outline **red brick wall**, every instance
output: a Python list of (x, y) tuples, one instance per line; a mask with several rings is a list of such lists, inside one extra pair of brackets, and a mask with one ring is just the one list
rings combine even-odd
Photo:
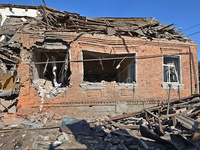
[[(124, 40), (118, 37), (107, 37), (96, 35), (93, 36), (85, 34), (80, 36), (75, 33), (56, 32), (52, 34), (57, 38), (60, 38), (66, 42), (70, 42), (71, 57), (71, 61), (82, 60), (82, 50), (92, 50), (114, 54), (117, 53), (136, 52), (139, 59), (137, 59), (137, 82), (138, 86), (136, 91), (128, 89), (120, 89), (114, 88), (115, 82), (104, 82), (107, 88), (90, 90), (88, 89), (82, 89), (79, 84), (83, 82), (82, 62), (71, 62), (71, 71), (72, 73), (70, 82), (73, 86), (64, 93), (59, 95), (53, 99), (45, 99), (45, 104), (52, 105), (61, 103), (70, 104), (85, 104), (114, 103), (117, 101), (144, 101), (151, 102), (151, 100), (166, 100), (168, 97), (169, 90), (162, 87), (163, 81), (163, 65), (162, 67), (163, 57), (146, 58), (146, 56), (170, 54), (192, 52), (193, 57), (193, 61), (191, 61), (191, 69), (190, 66), (190, 62), (189, 55), (181, 55), (181, 65), (182, 83), (184, 86), (180, 91), (181, 98), (182, 97), (188, 96), (195, 92), (195, 76), (198, 76), (197, 44), (193, 43), (186, 43), (174, 41), (152, 40), (154, 41), (136, 38), (124, 38)], [(21, 85), (22, 85), (19, 97), (19, 108), (26, 106), (39, 106), (40, 98), (31, 85), (29, 69), (30, 70), (29, 65), (23, 65), (26, 59), (22, 59), (22, 63), (18, 69), (18, 74), (21, 79)], [(46, 38), (53, 33), (48, 32), (40, 35), (35, 34), (33, 35), (20, 32), (18, 37), (20, 42), (24, 48), (21, 53), (25, 51), (29, 51), (36, 41), (42, 42)], [(178, 98), (178, 90), (172, 90), (171, 95), (171, 99)], [(190, 75), (190, 69), (192, 73), (192, 79)], [(29, 62), (31, 59), (31, 55), (29, 59)], [(25, 57), (22, 54), (21, 57)], [(142, 60), (141, 57), (145, 57)], [(198, 77), (196, 82), (198, 83)]]

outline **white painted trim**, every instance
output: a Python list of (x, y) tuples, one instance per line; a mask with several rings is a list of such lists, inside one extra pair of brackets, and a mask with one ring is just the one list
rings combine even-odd
[(181, 55), (179, 55), (179, 61), (180, 73), (180, 85), (182, 82), (182, 70), (181, 59)]
[(69, 53), (69, 59), (71, 62), (71, 49), (69, 48), (67, 49)]
[(27, 9), (17, 8), (12, 8), (12, 9), (11, 11), (9, 7), (4, 8), (6, 9), (0, 9), (0, 15), (2, 15), (2, 20), (0, 26), (2, 26), (7, 17), (12, 16), (22, 16), (26, 17), (24, 16), (32, 17), (36, 17), (38, 14), (39, 13), (37, 9), (28, 9), (28, 11), (24, 11)]
[(137, 72), (138, 74), (137, 67), (137, 52), (135, 52), (135, 80), (137, 84)]
[(170, 82), (172, 83), (168, 83), (166, 82), (162, 84), (163, 89), (169, 89), (169, 84), (171, 84), (171, 88), (174, 89), (178, 89), (178, 85), (181, 90), (184, 86), (184, 84), (174, 83)]
[(136, 90), (138, 86), (138, 84), (134, 83), (118, 83), (118, 85), (114, 85), (115, 88), (122, 89), (129, 89)]
[[(178, 84), (182, 85), (182, 75), (181, 60), (181, 56), (180, 55), (166, 54), (162, 56), (162, 69), (163, 81), (163, 85), (166, 84), (170, 84), (175, 85), (173, 84), (178, 85)], [(163, 68), (164, 64), (164, 56), (172, 57), (177, 58), (179, 58), (179, 72), (180, 70), (179, 75), (180, 81), (178, 82), (164, 82), (164, 72)]]
[(131, 52), (127, 53), (125, 52), (121, 52), (119, 53), (114, 53), (117, 54), (135, 54), (135, 58), (134, 56), (135, 62), (135, 74), (134, 72), (135, 76), (135, 82), (137, 82), (137, 63), (136, 65), (137, 61), (137, 52)]

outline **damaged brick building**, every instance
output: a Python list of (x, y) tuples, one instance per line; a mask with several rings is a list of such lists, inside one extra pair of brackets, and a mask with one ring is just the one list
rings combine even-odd
[[(5, 73), (10, 73), (13, 67), (8, 66), (16, 66), (16, 74), (10, 89), (15, 91), (13, 87), (19, 84), (19, 92), (16, 98), (18, 103), (17, 106), (19, 114), (24, 112), (31, 113), (38, 110), (61, 109), (68, 111), (87, 111), (105, 113), (120, 113), (133, 112), (145, 107), (165, 102), (168, 98), (175, 99), (198, 93), (198, 73), (197, 44), (189, 39), (174, 28), (172, 24), (162, 24), (154, 18), (88, 18), (75, 13), (64, 12), (45, 6), (29, 6), (0, 4), (1, 24), (1, 53), (6, 53), (2, 59), (2, 69), (4, 62), (7, 67), (6, 71), (1, 73), (0, 79)], [(1, 93), (6, 93), (3, 89)]]

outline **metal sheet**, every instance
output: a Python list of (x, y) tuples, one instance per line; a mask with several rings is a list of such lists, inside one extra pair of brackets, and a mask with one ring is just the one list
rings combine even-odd
[(191, 118), (188, 117), (184, 115), (180, 115), (176, 116), (176, 117), (179, 123), (180, 122), (182, 125), (183, 126), (188, 129), (194, 131), (196, 130), (199, 124), (200, 123), (196, 121)]

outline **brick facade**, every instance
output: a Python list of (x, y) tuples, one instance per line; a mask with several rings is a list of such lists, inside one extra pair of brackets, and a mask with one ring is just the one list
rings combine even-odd
[[(70, 61), (75, 61), (82, 60), (82, 50), (90, 50), (112, 54), (121, 53), (136, 53), (137, 57), (136, 62), (136, 72), (137, 76), (136, 81), (137, 87), (135, 90), (126, 88), (117, 88), (114, 86), (119, 84), (115, 82), (109, 82), (101, 81), (105, 88), (87, 89), (81, 88), (80, 85), (83, 81), (83, 73), (82, 62), (71, 62), (70, 67), (72, 73), (70, 81), (71, 87), (68, 88), (65, 93), (61, 93), (53, 99), (45, 98), (44, 107), (71, 105), (91, 105), (110, 104), (114, 104), (119, 101), (129, 102), (127, 103), (137, 104), (144, 101), (147, 103), (155, 104), (159, 101), (168, 100), (169, 89), (163, 89), (163, 55), (174, 54), (180, 54), (181, 68), (181, 83), (183, 86), (180, 90), (180, 96), (183, 97), (193, 94), (198, 90), (198, 69), (197, 48), (197, 44), (194, 43), (162, 40), (154, 40), (125, 37), (121, 38), (114, 36), (110, 37), (102, 35), (98, 35), (82, 34), (66, 32), (55, 32), (27, 33), (22, 31), (18, 33), (18, 39), (23, 48), (21, 52), (22, 62), (18, 68), (18, 77), (21, 78), (21, 88), (19, 98), (19, 105), (18, 103), (19, 112), (36, 108), (40, 106), (40, 98), (36, 90), (32, 87), (31, 80), (31, 68), (29, 64), (31, 61), (32, 55), (31, 50), (33, 50), (36, 42), (43, 42), (46, 40), (59, 39), (70, 44), (71, 57)], [(175, 99), (179, 97), (178, 89), (171, 89), (171, 99)], [(195, 90), (195, 83), (197, 87)]]

